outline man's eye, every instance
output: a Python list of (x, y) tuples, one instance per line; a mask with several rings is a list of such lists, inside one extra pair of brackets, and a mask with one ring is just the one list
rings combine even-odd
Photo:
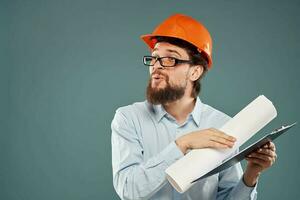
[(175, 62), (176, 59), (172, 57), (167, 57), (163, 59), (167, 62)]
[(174, 61), (176, 59), (172, 57), (170, 57), (166, 58), (170, 61)]

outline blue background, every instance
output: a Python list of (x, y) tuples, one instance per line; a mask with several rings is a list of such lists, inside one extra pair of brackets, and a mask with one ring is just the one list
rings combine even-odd
[[(203, 81), (203, 89), (200, 96), (203, 101), (232, 116), (259, 95), (263, 94), (273, 102), (278, 111), (278, 117), (255, 136), (254, 140), (282, 124), (300, 121), (299, 107), (300, 97), (299, 91), (300, 81), (300, 27), (300, 1), (294, 0), (279, 1), (239, 0), (215, 1), (147, 1), (143, 0), (127, 1), (105, 0), (35, 0), (0, 0), (0, 89), (0, 199), (6, 200), (101, 199), (118, 199), (112, 185), (110, 130), (110, 124), (116, 109), (121, 106), (144, 100), (146, 84), (148, 80), (148, 69), (143, 66), (141, 60), (142, 56), (148, 53), (148, 49), (139, 38), (140, 35), (151, 32), (156, 25), (173, 13), (184, 13), (201, 21), (210, 31), (214, 41), (213, 50), (214, 65)], [(262, 175), (259, 182), (259, 199), (298, 199), (300, 195), (298, 184), (300, 163), (299, 150), (300, 124), (276, 141), (277, 147), (278, 159), (274, 166)]]

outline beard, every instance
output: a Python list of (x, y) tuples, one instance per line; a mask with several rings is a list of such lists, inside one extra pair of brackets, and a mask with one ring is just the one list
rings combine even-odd
[(165, 77), (166, 86), (163, 88), (153, 88), (152, 85), (152, 80), (154, 79), (150, 78), (149, 80), (146, 92), (147, 99), (150, 103), (155, 105), (160, 104), (164, 105), (168, 103), (173, 102), (182, 98), (185, 92), (186, 87), (187, 85), (187, 81), (182, 85), (181, 86), (177, 86), (171, 85), (169, 81), (169, 77), (160, 73), (159, 74)]

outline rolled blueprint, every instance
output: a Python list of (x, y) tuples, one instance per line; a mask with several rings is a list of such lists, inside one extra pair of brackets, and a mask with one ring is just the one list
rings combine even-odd
[(182, 193), (188, 190), (193, 184), (190, 182), (204, 175), (214, 168), (218, 166), (223, 160), (227, 158), (256, 133), (276, 117), (277, 113), (276, 110), (271, 101), (264, 96), (260, 95), (220, 128), (220, 130), (236, 138), (237, 140), (233, 148), (224, 150), (208, 148), (191, 150), (190, 152), (167, 168), (165, 172), (168, 180), (171, 184), (178, 192)]

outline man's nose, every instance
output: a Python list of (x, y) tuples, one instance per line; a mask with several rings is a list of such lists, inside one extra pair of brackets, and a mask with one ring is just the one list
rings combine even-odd
[(153, 71), (160, 69), (161, 70), (165, 68), (161, 65), (159, 60), (157, 59), (153, 66), (151, 67), (153, 67)]
[(164, 69), (159, 63), (158, 65), (157, 64), (153, 65), (150, 69), (150, 74), (156, 73), (160, 73), (158, 72)]

